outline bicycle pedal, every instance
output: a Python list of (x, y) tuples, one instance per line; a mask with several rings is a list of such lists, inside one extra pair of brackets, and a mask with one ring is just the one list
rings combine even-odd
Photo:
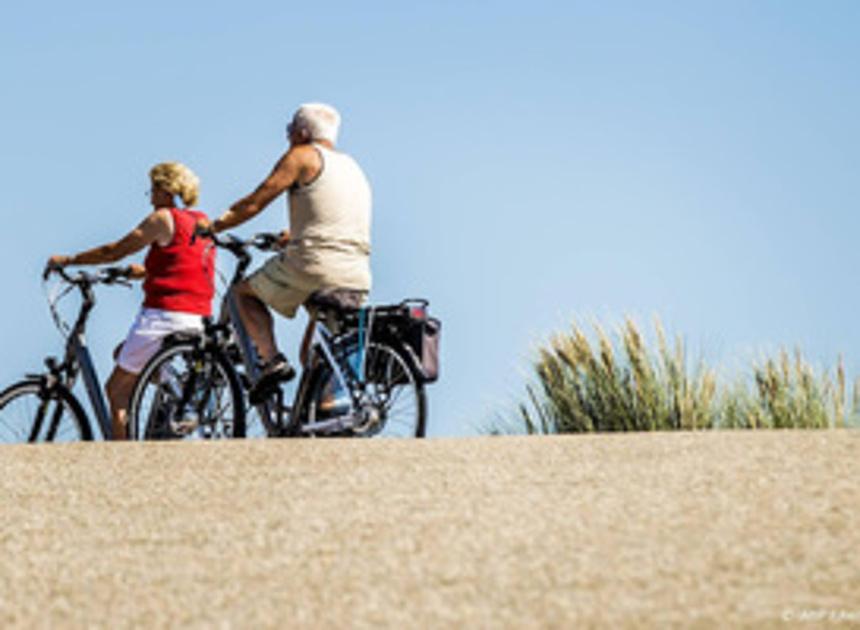
[(230, 345), (227, 349), (226, 353), (229, 360), (235, 365), (241, 365), (243, 361), (241, 353), (237, 345)]

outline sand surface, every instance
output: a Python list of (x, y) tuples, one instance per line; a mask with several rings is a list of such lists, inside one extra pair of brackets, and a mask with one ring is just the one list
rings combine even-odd
[(399, 627), (779, 627), (860, 627), (860, 431), (658, 434), (408, 441), (257, 441), (198, 444), (101, 444), (0, 447), (0, 627)]

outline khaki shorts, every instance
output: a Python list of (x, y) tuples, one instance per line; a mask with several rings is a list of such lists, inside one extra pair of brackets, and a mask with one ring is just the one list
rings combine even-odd
[(297, 310), (313, 292), (319, 288), (301, 277), (282, 261), (280, 256), (273, 256), (260, 268), (248, 278), (248, 283), (260, 299), (269, 306), (287, 318), (293, 318)]

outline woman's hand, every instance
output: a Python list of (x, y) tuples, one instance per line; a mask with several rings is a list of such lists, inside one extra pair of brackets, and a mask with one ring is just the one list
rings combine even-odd
[(139, 264), (131, 264), (128, 268), (129, 272), (128, 277), (135, 280), (142, 279), (146, 278), (146, 271), (144, 266)]
[(72, 257), (61, 255), (54, 255), (49, 258), (43, 272), (43, 276), (47, 278), (51, 271), (67, 266), (71, 263)]
[(71, 263), (71, 257), (62, 255), (54, 255), (49, 258), (46, 267), (51, 268), (65, 267)]
[(70, 264), (71, 260), (71, 256), (55, 255), (49, 258), (43, 271), (43, 278), (47, 279), (51, 272), (56, 269), (64, 267)]

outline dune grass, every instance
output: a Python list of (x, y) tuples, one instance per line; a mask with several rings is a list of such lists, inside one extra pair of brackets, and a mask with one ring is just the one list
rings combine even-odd
[(803, 357), (799, 349), (793, 353), (784, 350), (753, 365), (750, 374), (727, 382), (703, 361), (689, 362), (683, 340), (678, 336), (670, 341), (659, 321), (654, 324), (654, 341), (649, 347), (634, 320), (628, 318), (611, 336), (599, 324), (595, 324), (591, 335), (575, 322), (568, 332), (553, 336), (539, 351), (533, 365), (534, 378), (526, 387), (526, 401), (520, 404), (513, 428), (500, 423), (493, 431), (505, 433), (509, 429), (531, 433), (565, 433), (618, 431), (690, 430), (724, 428), (822, 428), (846, 426), (846, 416), (856, 419), (860, 413), (860, 397), (856, 384), (851, 409), (846, 409), (846, 377), (841, 357), (834, 371), (817, 372)]

